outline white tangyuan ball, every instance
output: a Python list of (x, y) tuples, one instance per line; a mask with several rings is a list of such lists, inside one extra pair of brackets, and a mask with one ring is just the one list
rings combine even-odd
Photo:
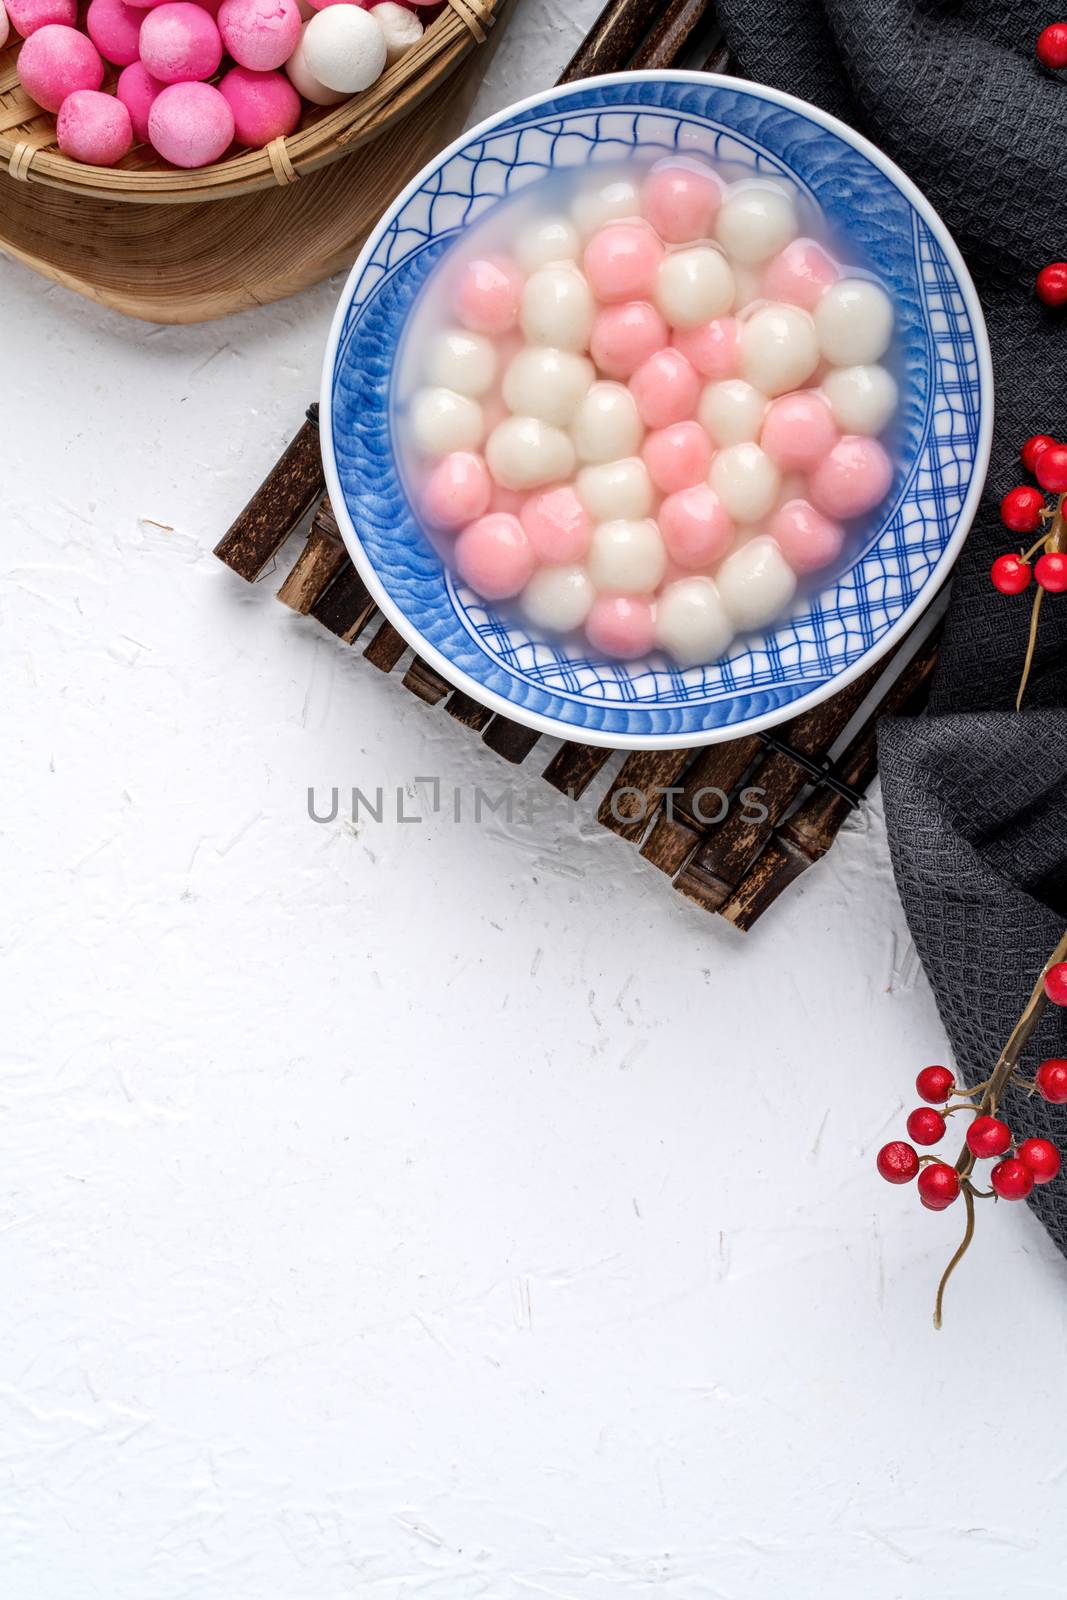
[(306, 24), (302, 38), (304, 60), (313, 77), (330, 89), (347, 94), (355, 94), (367, 88), (380, 77), (385, 68), (387, 56), (386, 36), (380, 23), (368, 12), (356, 6), (330, 6), (320, 11)]
[(529, 343), (582, 352), (588, 347), (595, 311), (594, 299), (585, 278), (572, 264), (557, 264), (540, 268), (529, 276), (523, 288), (519, 318), (521, 328)]
[(605, 522), (617, 519), (639, 519), (650, 515), (654, 501), (653, 485), (644, 462), (637, 456), (584, 467), (579, 471), (576, 482), (577, 492), (585, 508), (594, 522)]
[(813, 318), (800, 308), (783, 304), (768, 304), (754, 312), (741, 326), (741, 366), (744, 377), (764, 393), (773, 397), (800, 387), (808, 381), (817, 368), (821, 356)]
[(542, 567), (529, 581), (521, 595), (520, 605), (526, 617), (538, 627), (560, 633), (569, 632), (583, 624), (595, 598), (595, 589), (584, 568), (576, 565)]
[(482, 397), (491, 387), (497, 374), (497, 352), (493, 341), (483, 335), (460, 329), (449, 329), (438, 333), (432, 341), (427, 366), (427, 376), (431, 384), (450, 389), (462, 395), (475, 398)]
[(410, 415), (412, 436), (417, 447), (426, 454), (437, 455), (459, 450), (473, 450), (479, 448), (484, 436), (484, 420), (481, 406), (473, 399), (446, 387), (436, 386), (420, 389), (412, 400)]
[(485, 453), (490, 472), (498, 484), (507, 489), (524, 490), (569, 477), (575, 466), (574, 449), (568, 434), (531, 416), (512, 416), (499, 423), (488, 436)]
[(716, 585), (709, 577), (695, 576), (669, 583), (657, 598), (655, 631), (656, 641), (682, 668), (709, 662), (721, 656), (730, 644), (734, 630), (733, 623), (723, 603)]
[(735, 293), (733, 308), (735, 313), (757, 302), (765, 299), (760, 275), (757, 271), (734, 262), (732, 265), (735, 283)]
[(596, 378), (596, 369), (589, 359), (574, 352), (545, 346), (528, 346), (514, 355), (505, 372), (502, 387), (504, 401), (512, 412), (533, 416), (557, 426), (566, 426), (572, 421), (578, 406)]
[(877, 365), (859, 365), (831, 370), (824, 379), (823, 388), (837, 424), (844, 433), (875, 436), (881, 432), (896, 410), (898, 398), (897, 384), (889, 372)]
[(594, 383), (579, 405), (572, 428), (573, 439), (579, 458), (587, 462), (609, 462), (636, 455), (642, 442), (644, 430), (634, 398), (626, 386), (611, 380), (601, 380)]
[(892, 303), (879, 285), (864, 279), (843, 279), (825, 289), (815, 308), (814, 321), (822, 353), (826, 360), (837, 366), (852, 366), (877, 362), (889, 345), (894, 321)]
[(520, 231), (516, 242), (515, 253), (521, 267), (528, 273), (555, 262), (576, 260), (582, 246), (576, 225), (565, 215), (540, 219), (529, 224)]
[(580, 234), (586, 239), (599, 228), (608, 222), (637, 217), (640, 213), (640, 203), (636, 186), (628, 180), (618, 180), (599, 187), (585, 190), (576, 197), (571, 208), (572, 216)]
[(777, 500), (780, 487), (780, 474), (774, 463), (756, 443), (743, 442), (723, 448), (713, 460), (709, 476), (710, 484), (728, 515), (736, 522), (745, 523), (755, 522), (769, 514)]
[(383, 0), (370, 8), (370, 14), (381, 26), (386, 41), (387, 64), (391, 65), (422, 39), (425, 27), (415, 13), (391, 0)]
[(796, 591), (796, 578), (773, 538), (762, 536), (742, 545), (723, 561), (716, 574), (716, 582), (723, 605), (737, 628), (746, 629), (765, 627), (782, 615), (790, 604)]
[(589, 576), (598, 590), (622, 594), (650, 594), (657, 588), (666, 569), (667, 561), (666, 551), (656, 521), (648, 519), (618, 519), (600, 524), (595, 528), (589, 556)]
[(733, 304), (735, 291), (734, 278), (729, 264), (721, 253), (705, 245), (667, 253), (659, 267), (655, 289), (656, 304), (668, 323), (676, 328), (690, 329), (727, 312)]
[(798, 224), (792, 199), (781, 190), (771, 186), (750, 185), (738, 189), (726, 199), (719, 211), (716, 226), (716, 238), (731, 258), (746, 266), (757, 265), (770, 259), (796, 236)]
[(698, 406), (698, 419), (715, 445), (720, 447), (757, 440), (768, 404), (766, 397), (750, 384), (741, 379), (728, 379), (706, 385), (702, 392)]
[[(293, 52), (285, 64), (286, 74), (300, 95), (312, 104), (325, 106), (338, 103), (348, 97), (343, 93), (329, 88), (319, 81), (310, 70), (304, 52), (307, 23)], [(313, 11), (309, 14), (312, 19), (319, 14)]]

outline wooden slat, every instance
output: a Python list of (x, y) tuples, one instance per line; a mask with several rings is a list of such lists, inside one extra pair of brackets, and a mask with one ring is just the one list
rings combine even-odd
[(416, 654), (402, 680), (403, 686), (429, 706), (437, 705), (450, 691), (450, 685), (420, 657)]
[(335, 578), (311, 608), (309, 614), (346, 643), (352, 643), (376, 612), (375, 604), (354, 567), (346, 560)]
[(365, 659), (381, 671), (389, 674), (399, 662), (408, 647), (402, 635), (387, 621), (383, 621), (364, 651)]
[(264, 481), (215, 548), (214, 554), (247, 582), (254, 581), (324, 491), (325, 484), (320, 454), (317, 423), (307, 420)]
[(540, 738), (537, 732), (500, 715), (494, 715), (482, 735), (485, 744), (503, 758), (514, 764), (521, 763)]
[(635, 844), (642, 838), (665, 790), (672, 787), (689, 762), (692, 753), (688, 750), (634, 751), (628, 756), (602, 801), (597, 813), (600, 824)]
[(278, 592), (278, 599), (300, 614), (309, 614), (347, 561), (347, 554), (328, 500), (324, 500), (320, 505), (311, 526), (305, 548)]
[(573, 800), (579, 799), (614, 753), (610, 748), (565, 742), (541, 774), (546, 782)]
[(663, 805), (641, 849), (641, 853), (652, 865), (673, 878), (699, 844), (709, 824), (708, 817), (718, 815), (721, 796), (731, 797), (764, 747), (758, 736), (750, 735), (701, 749), (683, 774), (680, 795), (672, 796), (669, 808)]
[(445, 705), (445, 709), (455, 720), (472, 729), (479, 732), (486, 727), (494, 714), (478, 701), (458, 690), (454, 690)]

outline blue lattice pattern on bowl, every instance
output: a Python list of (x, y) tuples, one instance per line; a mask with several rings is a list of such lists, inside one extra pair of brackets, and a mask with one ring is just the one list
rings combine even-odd
[[(966, 530), (986, 470), (992, 409), (988, 348), (973, 286), (949, 236), (927, 203), (884, 157), (840, 124), (801, 102), (728, 79), (671, 73), (627, 74), (542, 95), (484, 124), (446, 152), (398, 199), (356, 263), (335, 322), (323, 383), (324, 444), (328, 481), (353, 557), (385, 612), (432, 663), (471, 694), (536, 726), (586, 740), (643, 746), (700, 743), (771, 724), (845, 684), (887, 647), (936, 591)], [(821, 208), (851, 263), (879, 275), (895, 300), (901, 376), (896, 478), (877, 529), (853, 565), (766, 636), (737, 642), (727, 656), (707, 666), (679, 671), (660, 656), (632, 664), (598, 660), (536, 634), (453, 581), (419, 528), (399, 477), (392, 433), (393, 359), (408, 315), (428, 275), (454, 240), (489, 208), (554, 167), (616, 162), (637, 149), (645, 158), (678, 150), (708, 155), (728, 178), (770, 175), (790, 185), (801, 203)]]

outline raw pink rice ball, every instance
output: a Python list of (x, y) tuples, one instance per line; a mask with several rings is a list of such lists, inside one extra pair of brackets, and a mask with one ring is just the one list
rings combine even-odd
[(58, 113), (56, 128), (58, 146), (65, 155), (82, 162), (98, 166), (112, 166), (128, 152), (133, 142), (131, 119), (126, 106), (114, 96), (94, 90), (77, 90), (65, 99)]
[(597, 596), (585, 622), (586, 635), (595, 649), (612, 658), (626, 660), (640, 659), (651, 651), (655, 641), (654, 613), (651, 601), (644, 597), (602, 594)]
[(163, 158), (182, 168), (197, 168), (218, 160), (233, 140), (235, 129), (233, 115), (225, 98), (216, 88), (201, 82), (182, 82), (164, 87), (151, 106), (148, 119), (149, 138), (152, 145)]
[(86, 15), (85, 24), (90, 38), (104, 59), (123, 67), (139, 60), (139, 35), (144, 13), (120, 0), (91, 0)]
[(35, 30), (22, 46), (18, 58), (18, 69), (22, 86), (34, 101), (44, 109), (56, 113), (69, 95), (79, 90), (98, 90), (102, 81), (104, 69), (100, 55), (88, 37), (71, 27), (59, 24), (45, 24)]
[(238, 65), (224, 75), (217, 86), (229, 105), (234, 118), (235, 138), (240, 145), (255, 149), (263, 148), (275, 138), (287, 136), (297, 128), (301, 113), (301, 98), (287, 77), (277, 71), (259, 72)]
[(514, 515), (490, 513), (465, 528), (455, 543), (455, 561), (460, 577), (485, 599), (495, 600), (513, 597), (525, 587), (536, 566), (536, 558), (522, 525)]
[(168, 0), (145, 15), (140, 34), (140, 59), (154, 77), (168, 85), (209, 78), (218, 68), (222, 55), (222, 42), (216, 22), (203, 7), (188, 0)]
[(11, 25), (19, 35), (26, 39), (43, 26), (50, 24), (75, 26), (77, 18), (77, 0), (5, 0), (5, 9)]
[(217, 15), (217, 24), (225, 48), (240, 66), (259, 72), (266, 72), (280, 67), (290, 57), (300, 38), (302, 26), (297, 0), (222, 0)]
[(164, 86), (161, 82), (153, 77), (139, 60), (122, 69), (117, 82), (116, 95), (128, 109), (135, 139), (143, 143), (149, 140), (148, 119), (151, 105)]

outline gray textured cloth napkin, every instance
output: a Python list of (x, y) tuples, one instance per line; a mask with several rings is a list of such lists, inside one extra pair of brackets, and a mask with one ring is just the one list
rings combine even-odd
[[(919, 185), (947, 223), (967, 259), (983, 304), (993, 353), (997, 420), (987, 490), (957, 570), (928, 716), (885, 720), (880, 729), (880, 768), (894, 870), (905, 912), (963, 1075), (972, 1084), (987, 1076), (1067, 918), (1067, 595), (1046, 598), (1025, 711), (1012, 710), (1023, 662), (1033, 591), (1012, 599), (995, 594), (987, 577), (992, 558), (1017, 543), (997, 519), (998, 499), (1024, 477), (1018, 447), (1031, 433), (1067, 434), (1067, 310), (1047, 311), (1032, 292), (1035, 274), (1047, 261), (1067, 258), (1067, 74), (1048, 74), (1036, 61), (1033, 41), (1055, 14), (1043, 0), (719, 0), (733, 58), (745, 75), (809, 99), (868, 135)], [(1004, 1114), (1020, 1134), (1040, 1134), (1067, 1148), (1067, 1111), (1015, 1092)], [(1036, 1191), (1032, 1202), (1059, 1248), (1067, 1254), (1067, 1175)], [(1067, 1009), (1048, 1008), (1027, 1064), (1052, 1054), (1067, 1057)], [(922, 1063), (901, 1059), (902, 1088)]]

